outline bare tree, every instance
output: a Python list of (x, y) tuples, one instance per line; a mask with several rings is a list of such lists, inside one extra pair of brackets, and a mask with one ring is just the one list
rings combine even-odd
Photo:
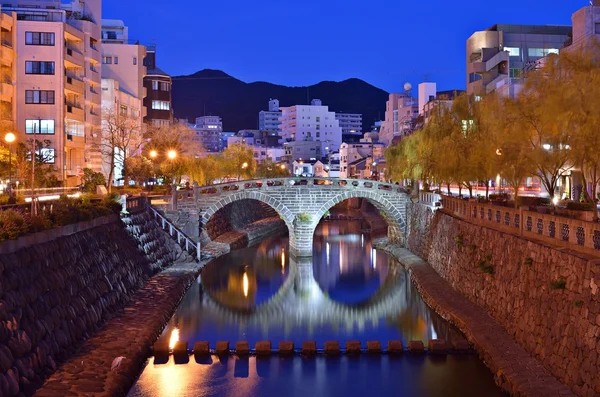
[(124, 171), (123, 175), (125, 186), (128, 186), (129, 176), (125, 168), (128, 159), (133, 156), (139, 155), (146, 140), (145, 128), (139, 120), (120, 113), (116, 108), (112, 107), (103, 109), (102, 126), (102, 131), (100, 139), (95, 144), (96, 148), (102, 154), (103, 162), (108, 168), (107, 173), (108, 192), (111, 192), (113, 183), (115, 166), (120, 165)]

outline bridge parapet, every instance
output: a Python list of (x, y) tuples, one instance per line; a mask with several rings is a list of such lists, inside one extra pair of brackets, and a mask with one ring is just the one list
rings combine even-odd
[(312, 256), (312, 243), (314, 230), (321, 219), (334, 205), (351, 198), (364, 198), (376, 206), (388, 223), (388, 235), (393, 241), (404, 242), (406, 203), (408, 196), (404, 190), (396, 185), (377, 181), (333, 178), (265, 178), (263, 179), (249, 180), (206, 186), (195, 186), (192, 190), (178, 191), (173, 194), (171, 206), (174, 209), (188, 213), (190, 217), (198, 219), (198, 233), (195, 237), (206, 239), (207, 235), (202, 233), (212, 216), (220, 209), (233, 202), (246, 199), (259, 200), (271, 206), (285, 222), (290, 232), (290, 251), (297, 256)]

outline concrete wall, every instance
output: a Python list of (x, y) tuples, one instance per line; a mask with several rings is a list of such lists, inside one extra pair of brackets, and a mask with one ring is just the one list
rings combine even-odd
[(167, 237), (150, 222), (147, 214), (141, 213), (126, 220), (126, 227), (116, 215), (45, 232), (0, 244), (0, 326), (0, 396), (30, 395), (57, 366), (74, 352), (81, 341), (90, 337), (109, 318), (124, 305), (150, 275), (171, 264), (179, 254)]
[[(600, 294), (597, 289), (600, 284), (600, 266), (597, 259), (571, 253), (495, 230), (461, 221), (439, 211), (433, 216), (430, 210), (420, 204), (413, 204), (409, 210), (407, 243), (410, 250), (428, 261), (437, 272), (459, 292), (483, 308), (494, 318), (533, 356), (537, 359), (555, 376), (580, 396), (593, 396), (600, 394)], [(560, 280), (566, 281), (563, 289), (559, 284)]]

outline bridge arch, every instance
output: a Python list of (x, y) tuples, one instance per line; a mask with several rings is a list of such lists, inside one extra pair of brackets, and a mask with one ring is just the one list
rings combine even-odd
[(404, 243), (406, 228), (405, 216), (401, 211), (401, 207), (391, 201), (383, 195), (369, 190), (356, 189), (354, 190), (341, 192), (331, 197), (325, 202), (314, 212), (310, 222), (303, 224), (296, 223), (295, 230), (297, 237), (308, 241), (304, 245), (310, 243), (311, 247), (315, 230), (324, 215), (332, 208), (336, 205), (346, 200), (354, 198), (359, 198), (366, 199), (378, 209), (388, 225), (388, 237), (391, 242), (398, 243)]
[(200, 230), (205, 231), (208, 223), (215, 213), (226, 206), (234, 202), (247, 199), (260, 201), (268, 205), (273, 208), (285, 223), (289, 232), (290, 246), (293, 239), (295, 242), (294, 225), (294, 215), (291, 210), (280, 201), (273, 197), (260, 191), (256, 191), (242, 190), (222, 198), (211, 205), (204, 212), (200, 220)]

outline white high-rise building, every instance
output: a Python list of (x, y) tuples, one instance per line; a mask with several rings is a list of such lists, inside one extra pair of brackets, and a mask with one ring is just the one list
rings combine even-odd
[(279, 118), (281, 117), (281, 113), (279, 105), (279, 101), (276, 99), (271, 99), (269, 102), (269, 111), (261, 111), (259, 114), (259, 130), (280, 133), (280, 123)]
[[(130, 119), (136, 123), (139, 133), (142, 133), (143, 126), (143, 119), (146, 115), (146, 110), (143, 105), (143, 101), (146, 94), (146, 89), (143, 85), (143, 79), (146, 73), (146, 68), (143, 63), (146, 52), (145, 47), (136, 43), (128, 44), (128, 29), (121, 20), (102, 20), (102, 110), (103, 118), (109, 118), (113, 115)], [(117, 160), (113, 174), (115, 179), (122, 176), (123, 165)], [(110, 159), (103, 158), (102, 165), (102, 172), (108, 177)], [(138, 150), (137, 139), (135, 145), (131, 150)]]
[(79, 0), (64, 4), (57, 0), (6, 0), (2, 6), (2, 12), (15, 13), (17, 17), (14, 26), (14, 46), (16, 55), (16, 79), (15, 96), (16, 108), (15, 129), (18, 141), (23, 142), (31, 138), (34, 132), (38, 141), (49, 141), (49, 146), (42, 149), (46, 161), (53, 166), (57, 177), (68, 187), (81, 184), (82, 169), (88, 167), (99, 171), (101, 160), (94, 148), (94, 140), (99, 137), (101, 100), (100, 95), (100, 67), (101, 55), (100, 40), (101, 0)]
[(321, 153), (333, 152), (338, 150), (342, 142), (342, 131), (334, 112), (329, 111), (328, 106), (323, 106), (320, 100), (313, 100), (310, 105), (299, 105), (288, 107), (281, 107), (282, 113), (280, 120), (281, 134), (285, 142), (304, 141), (313, 141), (321, 143)]
[(344, 113), (335, 113), (336, 120), (338, 120), (343, 135), (344, 134), (362, 136), (362, 114)]
[(222, 119), (218, 116), (203, 116), (198, 118), (197, 116), (195, 125), (190, 125), (191, 128), (195, 130), (198, 140), (206, 152), (216, 153), (222, 151), (222, 141), (221, 134), (223, 130)]

